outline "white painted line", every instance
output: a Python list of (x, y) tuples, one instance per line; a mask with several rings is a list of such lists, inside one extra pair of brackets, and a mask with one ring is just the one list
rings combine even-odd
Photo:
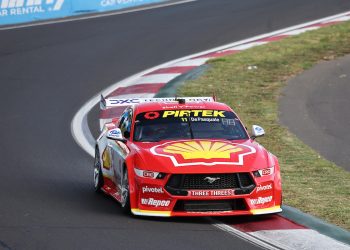
[(165, 74), (154, 74), (143, 76), (137, 81), (137, 84), (144, 84), (161, 83), (166, 83), (179, 76), (180, 75), (182, 75), (179, 73), (169, 73)]
[(173, 64), (172, 66), (175, 67), (182, 67), (199, 66), (204, 64), (211, 58), (209, 57), (207, 58), (201, 58), (186, 60), (181, 61)]
[[(251, 235), (261, 239), (269, 241), (273, 239), (278, 242), (283, 242), (285, 249), (316, 249), (316, 245), (318, 250), (349, 250), (350, 246), (336, 240), (327, 236), (321, 234), (314, 230), (310, 229), (286, 229), (282, 230), (265, 230), (248, 233)], [(289, 240), (292, 239), (298, 239), (298, 241)]]
[[(344, 16), (342, 17), (336, 18), (331, 21), (332, 22), (341, 22), (350, 20), (350, 16)], [(326, 22), (322, 22), (324, 23), (328, 23), (330, 21)]]
[(320, 28), (321, 27), (314, 26), (312, 27), (310, 27), (299, 29), (292, 31), (284, 33), (282, 34), (284, 35), (288, 35), (292, 36), (294, 35), (298, 35), (305, 32), (313, 30), (316, 30)]
[(242, 45), (236, 46), (230, 49), (239, 50), (244, 50), (257, 46), (263, 45), (269, 42), (253, 42), (251, 43), (250, 43)]
[(275, 250), (279, 249), (292, 250), (292, 249), (284, 245), (282, 245), (278, 242), (276, 242), (270, 239), (266, 240), (262, 240), (254, 236), (236, 229), (228, 225), (216, 220), (212, 218), (208, 218), (208, 219), (212, 225), (220, 229), (221, 230), (233, 235), (246, 241), (250, 243), (252, 243), (260, 247), (262, 247), (266, 249)]
[(75, 140), (90, 156), (94, 157), (95, 152), (95, 139), (94, 139), (88, 126), (87, 119), (87, 115), (90, 110), (95, 106), (97, 102), (95, 101), (100, 99), (100, 95), (96, 95), (83, 105), (81, 109), (77, 112), (72, 121), (71, 126), (71, 132)]
[[(59, 23), (64, 23), (68, 22), (79, 21), (98, 18), (103, 17), (126, 14), (128, 13), (137, 12), (154, 9), (166, 7), (176, 5), (188, 3), (198, 1), (196, 0), (184, 0), (182, 1), (166, 3), (162, 3), (150, 6), (146, 6), (128, 10), (120, 11), (117, 10), (112, 12), (93, 14), (87, 16), (65, 17), (62, 19), (54, 20), (35, 23), (20, 24), (15, 26), (8, 26), (0, 28), (0, 30), (6, 30), (23, 28), (36, 26), (40, 26)], [(3, 4), (5, 0), (3, 0)]]
[(232, 51), (236, 51), (236, 49), (234, 48), (230, 48), (228, 49), (222, 50), (215, 52), (218, 53), (223, 53), (231, 51), (234, 52)]

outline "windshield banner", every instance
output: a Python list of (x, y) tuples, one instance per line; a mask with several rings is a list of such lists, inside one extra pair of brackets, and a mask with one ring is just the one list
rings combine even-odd
[(29, 22), (37, 21), (55, 18), (60, 18), (64, 17), (97, 12), (110, 11), (133, 7), (142, 5), (167, 1), (168, 0), (0, 0), (0, 25), (8, 25)]

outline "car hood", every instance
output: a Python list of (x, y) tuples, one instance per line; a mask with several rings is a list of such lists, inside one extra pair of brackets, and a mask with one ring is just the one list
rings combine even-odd
[(228, 141), (230, 140), (214, 140), (202, 139), (200, 140), (189, 140), (165, 141), (154, 143), (142, 142), (134, 143), (130, 146), (134, 149), (135, 157), (135, 166), (142, 169), (168, 173), (215, 173), (238, 172), (248, 172), (273, 166), (273, 159), (271, 155), (266, 149), (256, 142), (252, 140)]

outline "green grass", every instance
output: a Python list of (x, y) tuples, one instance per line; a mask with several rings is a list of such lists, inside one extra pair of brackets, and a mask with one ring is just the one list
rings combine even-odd
[[(292, 206), (349, 230), (350, 226), (350, 173), (323, 158), (319, 154), (303, 143), (278, 122), (278, 100), (282, 88), (290, 78), (313, 66), (323, 60), (330, 60), (350, 53), (350, 23), (348, 22), (313, 31), (262, 46), (253, 48), (237, 54), (209, 61), (211, 68), (198, 79), (188, 82), (178, 91), (180, 96), (209, 96), (216, 92), (220, 102), (226, 103), (236, 111), (245, 124), (249, 127), (253, 124), (258, 124), (265, 128), (266, 136), (258, 141), (278, 157), (281, 167), (282, 175), (284, 204)], [(248, 66), (256, 66), (256, 69), (249, 70)]]

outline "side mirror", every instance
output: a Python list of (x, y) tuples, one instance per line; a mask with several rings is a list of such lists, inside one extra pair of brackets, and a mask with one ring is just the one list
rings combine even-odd
[(110, 130), (107, 133), (107, 137), (108, 139), (120, 141), (125, 143), (127, 139), (123, 138), (121, 130), (119, 128), (115, 128)]
[(264, 129), (261, 127), (257, 125), (252, 125), (252, 134), (251, 138), (254, 140), (255, 138), (263, 136), (265, 133)]

